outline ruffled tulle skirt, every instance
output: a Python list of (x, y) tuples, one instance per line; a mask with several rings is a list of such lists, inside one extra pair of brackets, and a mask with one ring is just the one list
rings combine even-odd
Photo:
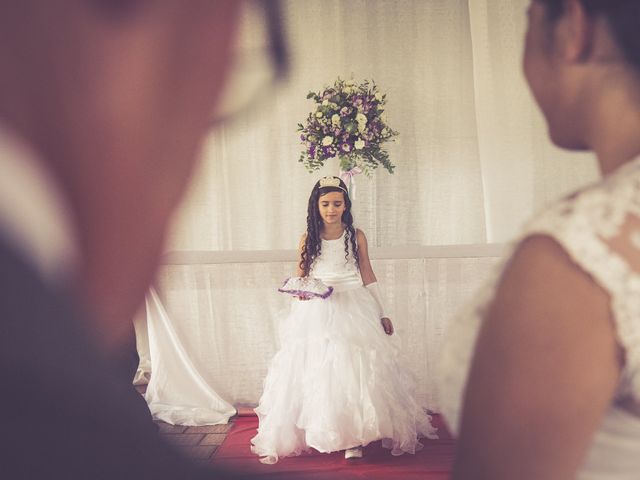
[(280, 330), (281, 348), (272, 360), (264, 385), (264, 391), (256, 411), (259, 418), (258, 434), (251, 440), (252, 450), (265, 463), (276, 463), (279, 457), (297, 455), (312, 448), (321, 452), (332, 452), (362, 445), (378, 440), (394, 454), (413, 453), (422, 448), (419, 437), (437, 438), (431, 419), (416, 401), (414, 395), (414, 381), (404, 364), (393, 338), (385, 334), (379, 320), (376, 302), (364, 287), (358, 287), (335, 293), (326, 300), (293, 301), (290, 312), (281, 319)]

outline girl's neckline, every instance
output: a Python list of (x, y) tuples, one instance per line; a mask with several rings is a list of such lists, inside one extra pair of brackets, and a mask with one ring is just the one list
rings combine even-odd
[(339, 238), (331, 239), (326, 239), (321, 237), (321, 240), (327, 242), (335, 241), (340, 240), (343, 238), (346, 232), (346, 229), (343, 229), (343, 231)]

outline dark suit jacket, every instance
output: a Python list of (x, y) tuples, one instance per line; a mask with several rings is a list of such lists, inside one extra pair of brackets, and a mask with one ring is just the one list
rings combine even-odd
[(46, 285), (34, 269), (9, 247), (0, 236), (0, 478), (9, 480), (46, 478), (71, 480), (228, 478), (220, 472), (203, 471), (181, 456), (161, 440), (144, 404), (133, 387), (99, 352), (87, 326), (87, 316), (82, 315), (69, 296)]

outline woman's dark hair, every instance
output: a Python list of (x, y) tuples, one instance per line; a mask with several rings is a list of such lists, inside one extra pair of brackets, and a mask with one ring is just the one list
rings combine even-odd
[(345, 204), (345, 210), (342, 215), (342, 223), (345, 229), (344, 243), (345, 245), (345, 262), (351, 252), (359, 269), (358, 252), (355, 229), (353, 226), (353, 217), (351, 211), (352, 204), (343, 181), (334, 176), (334, 178), (339, 181), (339, 186), (330, 186), (320, 187), (320, 180), (315, 184), (309, 197), (307, 213), (307, 231), (304, 245), (301, 252), (301, 258), (299, 264), (300, 269), (304, 272), (304, 276), (308, 276), (313, 262), (321, 254), (321, 233), (323, 229), (323, 221), (320, 215), (318, 204), (320, 197), (332, 192), (342, 192)]
[[(637, 31), (640, 24), (640, 0), (579, 0), (589, 16), (603, 16), (607, 21), (613, 36), (624, 55), (628, 63), (636, 69), (640, 71), (640, 36)], [(548, 20), (553, 22), (562, 16), (565, 10), (566, 0), (535, 0), (545, 5)]]

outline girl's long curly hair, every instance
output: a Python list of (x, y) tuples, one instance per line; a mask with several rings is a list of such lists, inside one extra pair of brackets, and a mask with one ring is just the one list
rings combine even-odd
[(301, 258), (299, 264), (300, 269), (304, 272), (304, 276), (308, 276), (314, 261), (321, 253), (321, 233), (325, 227), (319, 211), (318, 203), (320, 198), (330, 192), (342, 192), (345, 204), (345, 210), (342, 215), (342, 223), (345, 229), (344, 243), (345, 245), (345, 261), (347, 261), (351, 252), (356, 262), (356, 265), (359, 269), (358, 252), (355, 229), (353, 226), (353, 217), (351, 211), (352, 204), (348, 194), (346, 186), (342, 180), (338, 179), (341, 188), (332, 186), (324, 187), (320, 187), (320, 181), (317, 182), (313, 188), (308, 201), (307, 228), (305, 242), (301, 251)]

